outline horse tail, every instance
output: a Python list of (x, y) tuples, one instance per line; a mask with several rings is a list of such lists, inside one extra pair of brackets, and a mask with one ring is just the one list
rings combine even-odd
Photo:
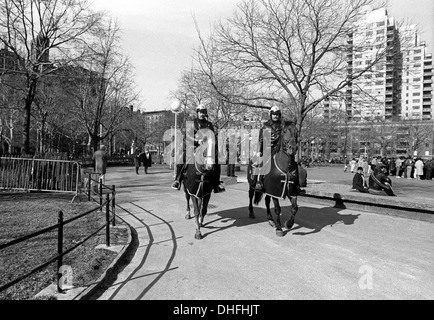
[(257, 205), (259, 204), (262, 199), (263, 195), (263, 192), (255, 190), (254, 199), (254, 204)]

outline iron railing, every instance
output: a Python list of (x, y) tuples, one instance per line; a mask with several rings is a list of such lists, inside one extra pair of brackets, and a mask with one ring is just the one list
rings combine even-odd
[[(57, 255), (53, 257), (46, 262), (36, 267), (29, 272), (1, 286), (0, 287), (0, 293), (37, 272), (45, 268), (49, 265), (57, 261), (57, 288), (58, 292), (64, 292), (61, 280), (62, 274), (61, 270), (63, 263), (63, 257), (87, 241), (105, 228), (106, 230), (106, 245), (110, 247), (110, 221), (114, 227), (115, 225), (115, 186), (110, 187), (103, 185), (101, 179), (99, 182), (99, 192), (92, 195), (89, 189), (88, 198), (89, 200), (96, 201), (93, 195), (97, 194), (99, 198), (99, 206), (65, 221), (63, 217), (63, 212), (59, 210), (58, 217), (58, 223), (41, 230), (0, 245), (0, 251), (38, 236), (52, 231), (57, 229)], [(84, 217), (98, 210), (102, 211), (105, 206), (105, 224), (84, 239), (74, 245), (66, 250), (64, 250), (63, 239), (63, 230), (64, 226), (76, 220)], [(106, 195), (106, 199), (103, 203), (103, 190), (110, 190)], [(92, 180), (89, 174), (89, 176), (89, 187)], [(110, 206), (112, 214), (110, 218)]]

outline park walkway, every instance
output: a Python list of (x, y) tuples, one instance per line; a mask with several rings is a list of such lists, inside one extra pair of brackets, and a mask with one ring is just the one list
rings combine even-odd
[[(300, 209), (293, 228), (285, 231), (285, 237), (277, 237), (267, 222), (263, 202), (255, 208), (256, 220), (248, 219), (248, 202), (244, 168), (238, 173), (238, 184), (228, 185), (225, 193), (212, 195), (209, 212), (205, 220), (204, 239), (194, 240), (195, 227), (193, 220), (185, 220), (185, 200), (183, 192), (170, 188), (174, 173), (164, 166), (153, 166), (147, 176), (143, 173), (136, 175), (133, 167), (108, 168), (107, 183), (116, 185), (118, 213), (132, 228), (133, 240), (125, 260), (120, 265), (112, 282), (106, 283), (103, 291), (91, 298), (102, 300), (214, 300), (351, 299), (434, 299), (434, 276), (431, 271), (434, 260), (432, 249), (434, 242), (434, 224), (429, 222), (315, 204), (300, 198)], [(353, 174), (336, 167), (308, 168), (308, 178), (311, 182), (305, 190), (324, 187), (330, 190), (334, 185), (350, 189)], [(411, 189), (419, 200), (432, 201), (434, 181), (403, 181), (393, 183), (397, 194), (405, 195)], [(372, 270), (374, 278), (372, 288), (367, 290), (360, 287), (361, 270)], [(288, 201), (282, 203), (284, 212), (288, 211), (289, 205)]]

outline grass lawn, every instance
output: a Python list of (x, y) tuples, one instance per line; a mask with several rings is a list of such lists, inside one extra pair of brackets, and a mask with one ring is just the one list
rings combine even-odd
[[(12, 194), (0, 193), (0, 244), (8, 243), (13, 240), (48, 227), (57, 224), (59, 211), (63, 212), (65, 221), (99, 206), (94, 202), (89, 202), (85, 199), (80, 202), (71, 203), (72, 195), (37, 193), (16, 193)], [(5, 284), (23, 275), (57, 255), (57, 229), (30, 239), (0, 251), (0, 287)], [(95, 249), (98, 244), (105, 244), (105, 228), (96, 235), (74, 250), (63, 257), (63, 265), (72, 267), (72, 287), (81, 287), (89, 285), (98, 279), (118, 254), (107, 250)], [(42, 270), (32, 275), (0, 293), (0, 300), (32, 300), (36, 294), (49, 285), (57, 282), (56, 272), (57, 262), (54, 262)], [(64, 226), (63, 251), (67, 250), (94, 232), (105, 224), (105, 208), (102, 213), (98, 210), (72, 222)], [(110, 228), (110, 245), (126, 244), (128, 239), (127, 228)], [(122, 220), (116, 219), (116, 225), (126, 225)]]

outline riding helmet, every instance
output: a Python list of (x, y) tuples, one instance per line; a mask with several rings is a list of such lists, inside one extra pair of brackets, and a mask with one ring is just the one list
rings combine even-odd
[(196, 109), (196, 112), (199, 112), (200, 111), (204, 113), (207, 113), (207, 107), (206, 109), (205, 105), (201, 104), (199, 104)]
[(277, 106), (273, 106), (269, 111), (271, 117), (272, 114), (276, 114), (281, 115), (281, 111), (279, 107)]

